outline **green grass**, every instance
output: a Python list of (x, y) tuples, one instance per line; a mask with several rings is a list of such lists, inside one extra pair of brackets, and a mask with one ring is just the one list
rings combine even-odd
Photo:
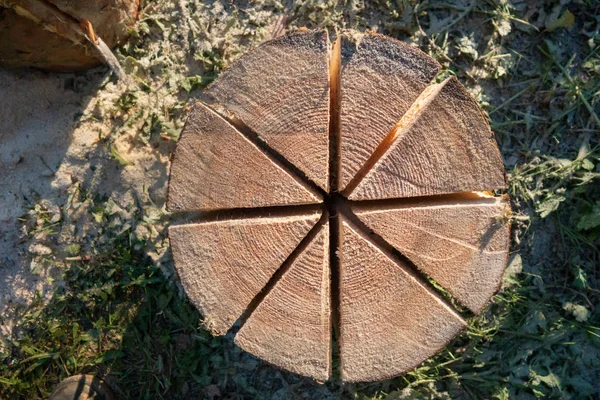
[[(414, 398), (501, 399), (594, 399), (600, 397), (600, 251), (600, 105), (600, 5), (590, 0), (556, 5), (552, 2), (460, 1), (445, 2), (387, 1), (333, 3), (306, 0), (289, 9), (291, 26), (376, 28), (381, 32), (418, 45), (441, 62), (448, 73), (455, 74), (474, 94), (487, 112), (499, 142), (507, 168), (510, 195), (513, 206), (511, 263), (503, 289), (481, 316), (470, 321), (469, 328), (438, 355), (402, 377), (383, 382), (358, 385), (320, 384), (274, 369), (236, 348), (230, 337), (214, 338), (202, 328), (200, 317), (176, 285), (168, 252), (153, 260), (148, 254), (166, 246), (162, 228), (149, 237), (139, 236), (137, 227), (162, 227), (170, 217), (149, 201), (133, 204), (128, 212), (115, 210), (111, 200), (93, 194), (94, 182), (83, 182), (74, 197), (87, 206), (94, 232), (80, 243), (64, 243), (64, 255), (38, 261), (61, 265), (64, 283), (47, 302), (40, 299), (26, 309), (17, 309), (19, 323), (0, 355), (0, 398), (45, 398), (60, 379), (81, 371), (108, 377), (124, 398), (258, 398), (297, 398), (410, 399)], [(151, 2), (133, 40), (120, 50), (121, 61), (137, 83), (123, 90), (111, 112), (115, 119), (114, 130), (100, 143), (118, 168), (127, 168), (127, 162), (111, 144), (126, 127), (139, 126), (138, 145), (162, 149), (164, 138), (176, 139), (184, 117), (184, 108), (230, 61), (263, 38), (284, 8), (278, 2), (229, 5), (222, 10), (192, 0), (185, 2), (191, 18), (183, 18), (177, 5), (168, 1)], [(40, 205), (20, 222), (34, 234), (58, 235), (60, 227)], [(173, 42), (181, 43), (182, 24), (188, 27), (189, 48), (184, 46), (183, 56), (167, 52)], [(163, 93), (177, 97), (167, 106), (146, 99)], [(572, 25), (567, 10), (574, 16)]]

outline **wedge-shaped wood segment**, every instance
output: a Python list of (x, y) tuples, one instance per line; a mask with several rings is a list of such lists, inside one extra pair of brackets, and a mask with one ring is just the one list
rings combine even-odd
[(441, 67), (435, 60), (419, 50), (394, 39), (373, 33), (356, 34), (342, 36), (341, 57), (340, 142), (340, 189), (344, 189), (392, 128), (398, 122), (418, 96), (435, 76)]
[(301, 215), (284, 217), (246, 219), (174, 226), (169, 229), (169, 235), (175, 266), (187, 295), (204, 316), (207, 327), (216, 334), (223, 335), (243, 313), (256, 295), (262, 290), (273, 274), (282, 264), (319, 219), (319, 212)]
[(497, 144), (486, 120), (474, 99), (453, 76), (425, 94), (430, 99), (419, 99), (416, 105), (419, 109), (408, 111), (408, 120), (400, 120), (400, 129), (395, 133), (396, 139), (385, 153), (366, 174), (349, 196), (353, 200), (397, 198), (465, 192), (503, 188), (505, 184), (503, 164)]
[(243, 56), (230, 66), (209, 89), (208, 93), (219, 104), (242, 121), (272, 148), (305, 173), (308, 177), (322, 188), (328, 191), (329, 115), (329, 59), (330, 45), (327, 30), (316, 30), (296, 33), (269, 41)]
[(319, 195), (313, 192), (310, 187), (288, 173), (265, 154), (225, 120), (202, 103), (197, 103), (189, 115), (184, 129), (171, 167), (168, 206), (170, 211), (192, 211), (315, 203), (319, 201)]
[(342, 224), (342, 248), (340, 268), (340, 341), (341, 375), (343, 381), (370, 381), (381, 380), (401, 374), (414, 367), (443, 348), (466, 325), (462, 319), (403, 269), (403, 265), (393, 260), (369, 241), (366, 235), (353, 227), (345, 220)]
[(507, 214), (508, 206), (502, 198), (479, 199), (481, 200), (412, 202), (375, 208), (371, 207), (354, 207), (355, 214), (376, 233), (407, 257), (421, 270), (432, 278), (458, 300), (474, 312), (479, 313), (499, 287), (506, 266), (509, 247), (509, 225), (502, 221)]
[(330, 278), (329, 261), (329, 227), (326, 223), (292, 263), (290, 267), (257, 307), (245, 323), (237, 335), (235, 341), (241, 348), (275, 365), (290, 371), (324, 381), (328, 380), (331, 372)]

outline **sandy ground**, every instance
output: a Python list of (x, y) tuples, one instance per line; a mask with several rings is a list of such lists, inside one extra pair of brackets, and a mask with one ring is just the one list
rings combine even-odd
[[(0, 193), (0, 312), (12, 303), (29, 304), (37, 292), (46, 297), (55, 287), (60, 267), (68, 267), (69, 255), (64, 253), (70, 244), (82, 242), (88, 234), (89, 204), (73, 200), (77, 191), (86, 190), (110, 197), (123, 210), (133, 202), (148, 196), (160, 208), (165, 202), (168, 156), (170, 149), (168, 144), (161, 149), (127, 146), (131, 139), (125, 133), (115, 145), (120, 154), (133, 164), (125, 168), (107, 152), (102, 139), (114, 128), (114, 119), (104, 117), (99, 110), (100, 102), (112, 102), (119, 91), (114, 83), (108, 82), (106, 69), (101, 68), (82, 74), (55, 74), (36, 71), (11, 71), (0, 69)], [(103, 86), (102, 95), (97, 96), (97, 89)]]
[(30, 270), (32, 253), (52, 251), (48, 248), (29, 247), (28, 233), (24, 231), (19, 219), (35, 206), (40, 199), (44, 199), (44, 206), (51, 214), (55, 223), (60, 216), (60, 208), (72, 183), (71, 166), (75, 160), (81, 160), (85, 151), (85, 145), (91, 143), (89, 132), (78, 132), (76, 137), (74, 131), (77, 117), (87, 105), (90, 97), (82, 99), (75, 91), (65, 89), (65, 81), (74, 79), (72, 74), (54, 75), (33, 71), (15, 72), (0, 70), (0, 167), (2, 171), (0, 178), (0, 221), (2, 225), (0, 232), (0, 308), (4, 308), (9, 302), (29, 302), (36, 289), (45, 294), (52, 285), (48, 279), (53, 271), (45, 270), (34, 273)]

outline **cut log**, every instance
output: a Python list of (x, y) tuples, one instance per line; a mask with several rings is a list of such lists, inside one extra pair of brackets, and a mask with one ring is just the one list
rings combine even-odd
[(358, 218), (415, 264), (421, 270), (442, 286), (459, 301), (476, 313), (480, 312), (500, 286), (509, 251), (509, 227), (506, 221), (508, 206), (503, 199), (494, 197), (460, 201), (454, 200), (403, 202), (398, 205), (371, 207), (355, 207), (354, 210)]
[(426, 96), (415, 103), (416, 110), (411, 110), (393, 133), (393, 139), (383, 142), (389, 146), (362, 179), (349, 195), (349, 199), (356, 200), (398, 198), (489, 190), (503, 188), (505, 185), (503, 164), (498, 147), (487, 121), (475, 101), (465, 88), (453, 77), (426, 92)]
[(263, 288), (272, 276), (320, 218), (319, 214), (312, 213), (303, 215), (274, 218), (262, 218), (193, 224), (174, 226), (169, 229), (169, 236), (175, 265), (182, 284), (189, 298), (204, 316), (206, 326), (216, 335), (224, 335), (246, 309), (250, 303)]
[(417, 365), (440, 350), (465, 327), (464, 321), (438, 298), (429, 291), (406, 271), (407, 266), (395, 261), (369, 241), (368, 237), (344, 220), (342, 228), (340, 271), (340, 342), (341, 376), (344, 381), (372, 381), (386, 379), (403, 373)]
[[(201, 211), (202, 223), (172, 227), (169, 233), (175, 265), (188, 296), (205, 316), (208, 327), (223, 335), (246, 310), (246, 319), (235, 338), (236, 345), (278, 367), (323, 381), (336, 374), (332, 354), (340, 355), (339, 375), (343, 381), (376, 381), (400, 375), (439, 351), (465, 327), (465, 322), (444, 296), (448, 293), (475, 312), (480, 312), (497, 288), (505, 268), (509, 242), (508, 202), (482, 192), (504, 186), (502, 159), (489, 127), (476, 103), (454, 77), (441, 84), (429, 84), (441, 67), (427, 55), (395, 40), (371, 33), (339, 35), (331, 48), (325, 31), (304, 31), (268, 42), (244, 56), (216, 80), (210, 91), (220, 115), (199, 103), (188, 118), (172, 164), (168, 208), (174, 211)], [(329, 214), (316, 223), (320, 210)]]
[(273, 364), (290, 371), (324, 381), (329, 379), (331, 367), (330, 281), (329, 260), (329, 226), (325, 223), (307, 246), (292, 263), (290, 267), (249, 317), (237, 335), (235, 341), (241, 348)]
[(442, 67), (429, 56), (417, 49), (391, 38), (373, 33), (342, 35), (341, 59), (340, 140), (340, 157), (341, 167), (339, 189), (344, 189), (394, 126), (401, 118)]
[(315, 203), (319, 201), (319, 195), (299, 179), (289, 174), (220, 116), (201, 103), (197, 103), (189, 116), (181, 136), (175, 157), (171, 167), (168, 206), (170, 211), (193, 211)]
[(237, 117), (270, 146), (307, 175), (314, 182), (322, 188), (328, 191), (329, 115), (329, 58), (330, 46), (327, 30), (316, 30), (297, 33), (281, 37), (264, 43), (253, 51), (248, 53), (232, 64), (209, 89), (208, 93), (218, 104)]
[[(91, 67), (103, 61), (113, 62), (114, 56), (109, 60), (105, 59), (109, 49), (124, 41), (128, 35), (128, 31), (135, 22), (138, 15), (139, 0), (91, 0), (83, 1), (61, 0), (0, 0), (0, 64), (12, 67), (28, 66), (45, 69), (61, 71), (75, 71)], [(98, 36), (104, 45), (99, 45)]]

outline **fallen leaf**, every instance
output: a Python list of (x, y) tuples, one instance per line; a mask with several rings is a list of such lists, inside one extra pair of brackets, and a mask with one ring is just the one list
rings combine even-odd
[(121, 165), (125, 166), (129, 166), (134, 165), (134, 163), (126, 159), (122, 156), (121, 156), (117, 150), (115, 145), (111, 144), (110, 150), (113, 157), (119, 161)]
[(575, 22), (575, 18), (573, 14), (568, 10), (566, 10), (561, 17), (560, 17), (554, 21), (546, 25), (547, 30), (550, 32), (554, 31), (555, 29), (562, 28), (567, 28), (571, 27), (574, 23)]

